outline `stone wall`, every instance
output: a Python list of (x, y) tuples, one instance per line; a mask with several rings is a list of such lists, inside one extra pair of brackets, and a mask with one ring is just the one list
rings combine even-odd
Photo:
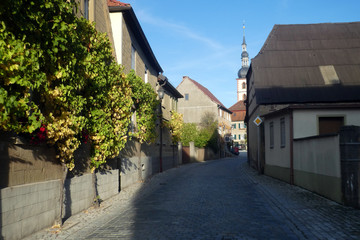
[(12, 240), (13, 239), (21, 239), (44, 228), (51, 226), (59, 215), (60, 213), (60, 198), (61, 180), (53, 180), (44, 182), (28, 184), (0, 189), (0, 223), (1, 227), (0, 234), (0, 239)]

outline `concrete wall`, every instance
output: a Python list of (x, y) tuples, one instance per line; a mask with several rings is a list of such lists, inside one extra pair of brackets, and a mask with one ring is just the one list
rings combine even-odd
[[(160, 169), (160, 161), (159, 156), (160, 148), (159, 144), (141, 144), (137, 142), (131, 141), (127, 143), (127, 147), (122, 151), (121, 156), (121, 171), (120, 175), (121, 189), (125, 188), (137, 182), (145, 180), (151, 176), (159, 173)], [(163, 171), (170, 169), (179, 165), (179, 154), (178, 146), (173, 146), (165, 142), (163, 143), (162, 150), (162, 167)]]
[(294, 139), (318, 135), (319, 134), (318, 119), (320, 117), (344, 117), (344, 125), (360, 125), (360, 109), (335, 109), (331, 110), (313, 109), (315, 110), (307, 109), (302, 110), (298, 110), (294, 111)]
[(15, 239), (21, 239), (35, 232), (52, 225), (60, 213), (60, 198), (61, 180), (54, 180), (45, 182), (28, 184), (0, 189), (0, 208), (1, 218), (0, 239), (8, 240)]
[(64, 214), (62, 217), (66, 219), (71, 216), (84, 210), (92, 206), (95, 195), (95, 191), (93, 182), (92, 178), (92, 174), (85, 174), (85, 175), (68, 179), (65, 180), (64, 190), (65, 194), (64, 205), (65, 209)]
[(96, 183), (97, 193), (101, 200), (105, 200), (110, 198), (118, 194), (119, 186), (119, 171), (120, 170), (117, 169), (113, 170), (109, 170), (102, 172), (100, 172), (96, 173)]
[(322, 137), (299, 139), (294, 141), (294, 183), (297, 185), (324, 196), (338, 202), (342, 202), (341, 179), (340, 147), (339, 142), (339, 135), (334, 136)]
[(187, 157), (186, 155), (185, 163), (194, 162), (203, 162), (209, 160), (218, 159), (220, 155), (218, 152), (216, 155), (212, 149), (208, 148), (201, 148), (195, 147), (194, 142), (189, 142), (190, 146), (188, 147), (184, 147), (185, 152), (182, 153), (189, 156)]
[[(50, 181), (27, 184), (0, 189), (0, 215), (1, 222), (0, 239), (21, 239), (35, 232), (50, 226), (54, 224), (60, 214), (60, 198), (61, 180), (52, 180)], [(93, 178), (92, 174), (86, 174), (82, 176), (66, 179), (64, 190), (65, 195), (64, 204), (65, 209), (64, 214), (65, 219), (88, 208), (93, 204), (95, 191), (99, 196), (103, 200), (110, 198), (118, 193), (119, 179), (119, 170), (112, 170), (105, 173), (96, 173), (96, 190), (93, 182)]]
[[(65, 211), (63, 218), (67, 218), (88, 208), (92, 206), (94, 202), (94, 197), (99, 196), (101, 200), (105, 200), (117, 194), (119, 189), (119, 170), (108, 170), (108, 171), (96, 173), (95, 178), (93, 180), (93, 174), (89, 173), (84, 175), (66, 179), (64, 188), (65, 196), (64, 203)], [(94, 181), (95, 181), (96, 185), (94, 185)]]

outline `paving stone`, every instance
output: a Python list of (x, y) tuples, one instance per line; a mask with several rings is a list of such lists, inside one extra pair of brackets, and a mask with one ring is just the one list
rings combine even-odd
[(26, 240), (39, 239), (153, 239), (237, 240), (248, 239), (360, 239), (360, 211), (355, 209), (343, 206), (310, 192), (300, 188), (257, 173), (247, 165), (246, 155), (243, 151), (239, 157), (185, 165), (154, 176), (144, 183), (138, 183), (126, 189), (115, 197), (103, 202), (101, 207), (83, 212), (68, 219), (63, 228), (57, 233), (50, 229), (44, 230), (31, 236)]

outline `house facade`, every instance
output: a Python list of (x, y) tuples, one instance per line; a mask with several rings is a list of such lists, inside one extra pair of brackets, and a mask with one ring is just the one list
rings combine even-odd
[[(162, 75), (163, 70), (158, 62), (142, 29), (134, 11), (130, 4), (114, 0), (108, 0), (111, 26), (114, 38), (114, 45), (117, 62), (123, 66), (126, 74), (133, 70), (137, 76), (141, 77), (145, 83), (150, 84), (156, 93), (161, 87), (166, 91), (161, 102), (161, 115), (162, 121), (169, 121), (171, 116), (171, 111), (177, 111), (177, 99), (183, 97), (172, 85), (166, 77)], [(121, 156), (122, 166), (133, 166), (129, 168), (124, 168), (121, 187), (126, 187), (138, 181), (146, 178), (160, 171), (168, 169), (175, 166), (179, 163), (177, 157), (178, 152), (177, 147), (173, 145), (169, 130), (161, 127), (160, 120), (157, 124), (157, 130), (158, 136), (155, 144), (141, 144), (134, 140), (129, 141)], [(136, 124), (136, 119), (131, 120)], [(158, 110), (160, 113), (160, 105)]]
[[(360, 58), (360, 22), (353, 23), (337, 23), (294, 25), (275, 25), (259, 54), (252, 61), (247, 77), (248, 87), (247, 114), (246, 118), (248, 125), (248, 158), (251, 165), (266, 174), (303, 187), (339, 202), (342, 202), (344, 192), (342, 186), (348, 173), (342, 173), (342, 156), (347, 154), (340, 145), (339, 133), (343, 127), (349, 125), (360, 126), (360, 97), (358, 93), (360, 89)], [(263, 122), (258, 126), (253, 122), (258, 116)]]
[(183, 114), (183, 118), (185, 123), (200, 123), (202, 118), (204, 114), (209, 112), (215, 114), (219, 125), (218, 128), (219, 134), (223, 137), (230, 136), (231, 132), (231, 116), (232, 112), (228, 109), (206, 88), (196, 81), (192, 79), (187, 76), (184, 76), (182, 81), (176, 89), (185, 97), (180, 99), (179, 98), (178, 107), (179, 112)]
[(231, 132), (233, 139), (233, 144), (234, 146), (245, 145), (246, 143), (247, 137), (246, 124), (244, 120), (245, 120), (246, 112), (246, 107), (244, 101), (239, 101), (228, 109), (232, 111), (231, 120), (232, 127)]

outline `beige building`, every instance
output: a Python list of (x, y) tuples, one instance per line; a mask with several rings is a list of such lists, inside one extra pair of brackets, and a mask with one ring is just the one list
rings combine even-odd
[[(122, 178), (121, 187), (125, 187), (154, 174), (178, 165), (177, 152), (177, 146), (173, 145), (169, 130), (162, 127), (161, 121), (166, 121), (170, 119), (172, 109), (177, 111), (177, 99), (183, 96), (174, 88), (166, 77), (162, 75), (163, 70), (158, 62), (142, 29), (134, 11), (130, 4), (124, 3), (114, 0), (108, 0), (112, 32), (113, 32), (115, 49), (117, 62), (124, 66), (124, 70), (127, 75), (133, 69), (137, 76), (141, 77), (145, 83), (149, 83), (156, 93), (161, 86), (165, 91), (165, 93), (158, 110), (159, 121), (157, 123), (157, 130), (158, 136), (155, 144), (142, 144), (133, 140), (128, 142), (127, 146), (122, 153)], [(135, 113), (132, 120), (134, 125), (136, 123)], [(159, 114), (161, 109), (162, 115)]]
[(231, 120), (232, 127), (231, 129), (231, 133), (233, 140), (233, 146), (237, 146), (241, 144), (246, 144), (247, 137), (246, 124), (244, 120), (245, 120), (246, 112), (246, 107), (244, 103), (244, 101), (239, 101), (228, 109), (232, 111)]
[(185, 97), (180, 99), (179, 98), (178, 107), (179, 112), (183, 114), (185, 123), (200, 123), (202, 117), (208, 112), (213, 113), (217, 116), (218, 124), (219, 124), (218, 128), (219, 134), (223, 137), (230, 136), (231, 132), (231, 111), (224, 106), (210, 91), (199, 83), (192, 79), (187, 76), (184, 76), (182, 81), (176, 89)]

